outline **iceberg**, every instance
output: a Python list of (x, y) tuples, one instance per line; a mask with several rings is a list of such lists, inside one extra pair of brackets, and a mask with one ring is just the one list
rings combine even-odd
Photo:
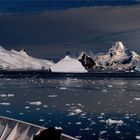
[(22, 50), (18, 52), (18, 51), (12, 49), (11, 51), (6, 50), (2, 47), (0, 47), (0, 69), (5, 69), (3, 70), (7, 69), (18, 70), (20, 69), (25, 70), (43, 70), (41, 69), (49, 70), (50, 66), (54, 63), (52, 62), (47, 60), (35, 58), (31, 56), (28, 55), (25, 50)]
[(84, 73), (88, 71), (84, 68), (84, 67), (77, 59), (73, 58), (69, 57), (71, 56), (66, 55), (65, 57), (55, 64), (51, 65), (50, 70), (53, 72), (66, 72), (71, 73), (72, 71), (72, 73), (74, 72), (77, 73), (75, 72), (80, 73)]

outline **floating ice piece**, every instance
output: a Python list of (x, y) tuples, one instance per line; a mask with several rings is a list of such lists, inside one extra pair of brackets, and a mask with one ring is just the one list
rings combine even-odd
[(29, 106), (25, 106), (25, 109), (29, 109), (30, 107)]
[(11, 114), (12, 112), (8, 110), (6, 112)]
[(60, 130), (62, 130), (62, 127), (55, 126), (55, 129)]
[(79, 122), (76, 122), (77, 125), (81, 125), (83, 123)]
[(48, 95), (49, 98), (55, 98), (59, 95)]
[(134, 98), (134, 100), (139, 101), (140, 101), (140, 98)]
[(7, 95), (5, 94), (1, 94), (0, 97), (7, 97)]
[(35, 101), (37, 102), (27, 102), (31, 105), (37, 105), (38, 106), (42, 104), (40, 101)]
[(22, 115), (25, 113), (21, 112), (18, 114)]
[(0, 103), (0, 105), (3, 105), (8, 106), (12, 104), (7, 102), (4, 102)]
[(115, 134), (120, 134), (122, 132), (120, 131), (115, 131)]
[(83, 111), (80, 109), (76, 109), (73, 111), (77, 114), (81, 113)]
[(8, 94), (8, 97), (14, 97), (14, 94)]
[(41, 109), (39, 108), (34, 109), (38, 111)]
[(136, 140), (140, 140), (140, 136), (136, 136)]
[(114, 124), (119, 125), (117, 126), (122, 126), (124, 122), (121, 120), (116, 120), (108, 119), (107, 121), (106, 119), (106, 124), (110, 126)]
[(106, 131), (102, 131), (101, 130), (100, 135), (102, 135), (106, 133), (108, 132)]
[(78, 139), (79, 139), (83, 136), (74, 136)]
[(68, 88), (64, 87), (60, 87), (61, 90), (66, 90)]
[(81, 113), (82, 111), (83, 110), (76, 108), (78, 109), (71, 110), (73, 111), (69, 113), (69, 116), (73, 116)]
[(40, 122), (44, 122), (44, 119), (39, 119)]

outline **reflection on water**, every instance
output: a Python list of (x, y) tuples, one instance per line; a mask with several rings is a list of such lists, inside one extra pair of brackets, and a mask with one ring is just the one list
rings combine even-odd
[(69, 78), (65, 79), (0, 79), (0, 107), (1, 115), (11, 117), (45, 126), (47, 127), (52, 126), (60, 126), (63, 128), (63, 132), (81, 139), (82, 140), (90, 140), (102, 138), (103, 139), (132, 139), (139, 138), (140, 132), (140, 108), (139, 110), (140, 102), (140, 80), (130, 79), (94, 79), (90, 80), (78, 79), (72, 79)]

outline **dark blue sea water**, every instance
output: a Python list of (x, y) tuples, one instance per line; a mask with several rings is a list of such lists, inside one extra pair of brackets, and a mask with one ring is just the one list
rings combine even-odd
[(0, 12), (20, 13), (29, 12), (37, 12), (42, 11), (55, 10), (59, 10), (71, 8), (82, 7), (99, 6), (125, 6), (139, 4), (139, 2), (134, 0), (28, 0), (1, 0), (0, 3)]
[[(53, 126), (59, 126), (63, 128), (63, 132), (81, 139), (82, 140), (104, 139), (113, 140), (118, 139), (116, 140), (125, 139), (130, 140), (135, 138), (140, 135), (140, 112), (139, 108), (140, 104), (140, 80), (138, 79), (77, 79), (73, 78), (51, 79), (30, 79), (27, 78), (23, 79), (0, 79), (0, 115), (6, 116), (48, 127)], [(108, 124), (108, 119), (110, 119), (121, 122), (121, 123)]]

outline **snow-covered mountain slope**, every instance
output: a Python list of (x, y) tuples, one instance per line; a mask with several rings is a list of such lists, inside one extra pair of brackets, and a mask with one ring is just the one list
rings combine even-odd
[[(131, 51), (124, 46), (122, 42), (118, 41), (117, 41), (107, 53), (102, 54), (98, 55), (96, 55), (93, 57), (88, 56), (85, 54), (81, 54), (79, 60), (82, 64), (88, 71), (92, 69), (93, 70), (119, 70), (123, 71), (130, 70), (134, 70), (136, 66), (140, 63), (137, 62), (140, 62), (140, 56), (136, 53), (133, 51)], [(89, 58), (90, 60), (91, 63), (89, 63)]]
[(97, 55), (92, 55), (92, 58), (91, 56), (86, 54), (87, 53), (81, 53), (81, 55), (77, 58), (72, 58), (68, 55), (67, 55), (57, 63), (54, 63), (48, 60), (35, 58), (31, 56), (28, 55), (25, 50), (18, 51), (14, 50), (9, 50), (11, 51), (6, 50), (2, 47), (0, 47), (0, 69), (7, 70), (7, 69), (16, 70), (50, 70), (53, 72), (69, 72), (82, 73), (96, 70), (103, 71), (103, 70), (108, 71), (108, 70), (113, 71), (129, 71), (133, 70), (140, 71), (140, 56), (135, 52), (128, 49), (124, 46), (122, 42), (118, 41), (114, 43), (114, 45), (109, 50), (107, 53), (101, 53)]
[(3, 47), (0, 47), (0, 68), (3, 69), (21, 69), (25, 70), (30, 69), (35, 70), (46, 69), (48, 70), (53, 63), (53, 62), (46, 60), (42, 59), (38, 59), (30, 56), (27, 54), (25, 50), (22, 50), (18, 52), (19, 51), (13, 50), (9, 51), (4, 49)]
[(50, 67), (51, 71), (54, 72), (76, 72), (74, 73), (78, 72), (76, 73), (82, 73), (87, 72), (87, 71), (77, 59), (72, 58), (67, 55), (68, 56), (64, 56), (66, 57), (62, 59), (58, 62)]

